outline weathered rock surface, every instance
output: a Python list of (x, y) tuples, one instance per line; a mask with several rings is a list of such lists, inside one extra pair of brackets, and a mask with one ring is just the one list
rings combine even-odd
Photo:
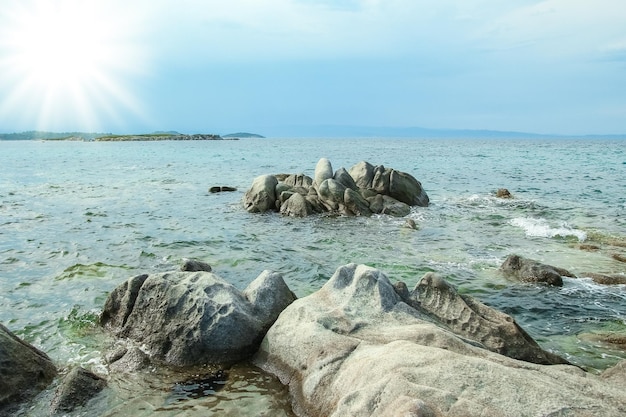
[(243, 204), (247, 211), (257, 213), (277, 211), (285, 215), (301, 217), (320, 212), (330, 212), (348, 215), (368, 216), (376, 212), (400, 217), (409, 214), (411, 206), (428, 206), (429, 199), (420, 182), (409, 174), (382, 166), (374, 166), (366, 162), (360, 162), (348, 170), (341, 168), (334, 172), (329, 159), (321, 158), (315, 168), (314, 179), (302, 174), (292, 174), (264, 175), (255, 179), (251, 187), (243, 196)]
[[(540, 365), (510, 358), (483, 348), (481, 343), (459, 336), (433, 323), (436, 319), (406, 304), (398, 293), (407, 297), (408, 290), (400, 284), (395, 289), (384, 274), (366, 266), (351, 264), (340, 268), (320, 290), (291, 304), (268, 331), (254, 360), (257, 365), (275, 374), (289, 387), (296, 413), (301, 416), (391, 416), (403, 415), (447, 417), (498, 416), (622, 416), (626, 411), (626, 395), (622, 386), (615, 384), (624, 374), (617, 370), (602, 377), (588, 374), (578, 368), (568, 365)], [(465, 299), (468, 309), (461, 305), (461, 316), (470, 310), (480, 318), (476, 323), (491, 325), (488, 313)], [(448, 288), (443, 288), (442, 296), (451, 296)], [(501, 317), (496, 317), (496, 328), (502, 324)], [(431, 282), (423, 284), (431, 288), (436, 283)]]
[(231, 363), (242, 360), (254, 354), (265, 333), (284, 308), (296, 299), (279, 274), (264, 272), (242, 292), (211, 272), (200, 271), (196, 272), (171, 272), (138, 276), (131, 278), (119, 286), (109, 295), (100, 318), (101, 324), (117, 337), (130, 339), (143, 347), (153, 360), (181, 366), (209, 363)]
[(76, 367), (66, 375), (56, 392), (51, 405), (51, 413), (54, 414), (71, 412), (75, 409), (84, 405), (107, 385), (106, 380), (81, 367)]
[(456, 334), (480, 343), (486, 348), (490, 350), (512, 358), (540, 364), (565, 364), (569, 362), (558, 356), (544, 350), (508, 315), (488, 307), (472, 297), (467, 295), (461, 295), (441, 277), (433, 273), (428, 273), (422, 278), (409, 298), (408, 303), (415, 308), (428, 314)]
[(56, 367), (47, 355), (30, 344), (20, 339), (0, 323), (0, 416), (11, 415), (13, 408), (23, 401), (31, 398), (50, 384), (57, 373)]
[(599, 284), (608, 285), (621, 285), (626, 284), (626, 275), (622, 274), (603, 274), (590, 272), (580, 273), (580, 277), (586, 277), (590, 278), (595, 282)]
[(538, 261), (526, 258), (516, 255), (509, 255), (499, 269), (508, 277), (524, 282), (532, 282), (543, 283), (555, 286), (562, 286), (563, 282), (562, 278), (563, 276), (576, 278), (576, 276), (567, 270), (538, 262)]

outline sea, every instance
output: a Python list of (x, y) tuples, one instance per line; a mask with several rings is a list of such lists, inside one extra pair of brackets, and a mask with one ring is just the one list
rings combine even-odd
[[(178, 269), (184, 257), (209, 262), (215, 273), (242, 290), (264, 270), (278, 271), (299, 298), (319, 290), (339, 266), (355, 262), (378, 268), (394, 282), (403, 280), (411, 290), (425, 273), (437, 272), (461, 292), (510, 315), (544, 348), (595, 374), (626, 358), (625, 347), (605, 342), (604, 334), (626, 337), (626, 286), (596, 284), (586, 273), (626, 274), (626, 141), (617, 139), (497, 139), (377, 138), (248, 138), (237, 140), (131, 142), (0, 141), (0, 322), (22, 338), (46, 352), (64, 373), (78, 364), (110, 379), (108, 389), (77, 415), (127, 416), (232, 415), (292, 415), (286, 390), (274, 377), (246, 363), (234, 366), (223, 380), (196, 370), (184, 378), (174, 371), (154, 370), (149, 376), (109, 376), (102, 356), (105, 337), (96, 323), (109, 292), (133, 275)], [(406, 219), (379, 215), (367, 217), (327, 215), (293, 218), (274, 213), (252, 214), (245, 211), (240, 200), (255, 178), (261, 174), (303, 173), (312, 177), (318, 159), (328, 157), (334, 169), (351, 167), (361, 161), (406, 172), (418, 179), (430, 198), (429, 207), (413, 207)], [(509, 281), (498, 269), (509, 254), (517, 254), (569, 270), (579, 278), (565, 278), (563, 288)], [(20, 415), (42, 415), (57, 382), (40, 395), (39, 404), (22, 410)], [(235, 186), (235, 192), (209, 193), (212, 186)], [(497, 189), (508, 188), (511, 199), (496, 198)], [(416, 229), (403, 227), (408, 217), (416, 222)]]

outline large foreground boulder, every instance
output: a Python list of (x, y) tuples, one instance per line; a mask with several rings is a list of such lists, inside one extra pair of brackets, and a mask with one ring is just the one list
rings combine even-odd
[(265, 271), (242, 292), (213, 273), (205, 271), (190, 272), (169, 272), (150, 275), (142, 275), (131, 278), (119, 286), (109, 295), (100, 318), (100, 323), (117, 337), (130, 339), (147, 352), (150, 359), (175, 365), (225, 364), (237, 362), (253, 355), (266, 332), (284, 308), (296, 299), (279, 274)]
[(285, 215), (303, 217), (313, 213), (328, 212), (347, 215), (368, 216), (374, 213), (380, 213), (400, 217), (409, 214), (411, 206), (428, 206), (429, 199), (420, 182), (409, 174), (379, 165), (375, 166), (364, 161), (357, 164), (349, 170), (341, 168), (334, 172), (329, 159), (321, 158), (315, 168), (314, 179), (302, 174), (291, 174), (263, 175), (256, 178), (251, 187), (244, 195), (242, 203), (248, 212), (261, 213), (269, 211), (277, 211)]
[(50, 384), (56, 375), (57, 371), (55, 366), (47, 355), (33, 346), (19, 338), (0, 323), (0, 416), (10, 415), (12, 409), (20, 402), (31, 398)]
[[(435, 417), (560, 416), (622, 416), (626, 411), (626, 391), (611, 381), (620, 379), (620, 374), (603, 377), (588, 374), (572, 365), (540, 365), (510, 358), (484, 348), (482, 343), (463, 337), (437, 325), (437, 318), (408, 305), (401, 298), (414, 298), (402, 284), (394, 287), (383, 273), (366, 266), (351, 264), (340, 268), (320, 290), (291, 304), (281, 315), (266, 335), (254, 360), (262, 368), (277, 375), (289, 388), (293, 399), (294, 411), (300, 416), (431, 416)], [(481, 313), (483, 324), (488, 324), (489, 314)], [(437, 286), (432, 282), (423, 285)]]

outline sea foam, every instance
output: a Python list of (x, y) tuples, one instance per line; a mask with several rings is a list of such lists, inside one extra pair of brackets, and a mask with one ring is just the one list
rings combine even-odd
[(522, 228), (525, 232), (527, 236), (536, 237), (545, 237), (549, 238), (560, 237), (564, 238), (570, 236), (575, 237), (582, 242), (587, 238), (587, 234), (581, 230), (573, 228), (565, 222), (562, 222), (556, 227), (549, 224), (548, 221), (542, 218), (521, 217), (519, 218), (515, 218), (509, 221), (510, 225)]

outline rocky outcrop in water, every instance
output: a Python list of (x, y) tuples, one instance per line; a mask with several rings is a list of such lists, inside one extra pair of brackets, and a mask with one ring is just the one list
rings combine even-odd
[[(566, 415), (576, 417), (601, 415), (607, 417), (624, 415), (626, 411), (626, 395), (622, 387), (614, 382), (622, 379), (625, 373), (619, 369), (602, 376), (591, 375), (571, 365), (541, 365), (510, 358), (492, 351), (502, 350), (507, 341), (500, 337), (513, 329), (509, 319), (468, 298), (461, 297), (435, 277), (426, 278), (411, 295), (404, 285), (393, 286), (383, 272), (361, 265), (351, 264), (340, 268), (318, 292), (295, 301), (287, 307), (267, 333), (254, 360), (258, 366), (277, 375), (290, 389), (296, 414), (303, 416), (388, 416), (406, 415), (443, 417), (454, 416), (549, 416)], [(518, 351), (519, 339), (503, 350), (509, 353)], [(492, 337), (481, 326), (496, 329)], [(403, 299), (413, 300), (410, 307)], [(527, 339), (522, 331), (521, 342)]]
[(563, 286), (562, 276), (576, 278), (574, 274), (564, 269), (549, 265), (517, 255), (509, 255), (500, 268), (504, 275), (510, 278), (518, 280), (522, 282), (530, 282), (543, 283), (555, 286)]
[[(264, 271), (242, 292), (213, 273), (205, 271), (187, 272), (175, 271), (148, 275), (141, 275), (131, 278), (119, 286), (108, 296), (99, 322), (115, 336), (133, 341), (145, 351), (152, 360), (180, 366), (214, 363), (233, 363), (247, 358), (255, 353), (264, 335), (283, 309), (296, 298), (284, 282), (280, 274)], [(125, 352), (113, 361), (124, 360)]]
[(58, 372), (55, 366), (47, 355), (28, 343), (20, 339), (0, 323), (0, 416), (12, 415), (12, 411), (20, 402), (30, 399), (50, 384)]
[(347, 215), (368, 216), (374, 213), (379, 213), (405, 217), (410, 211), (410, 206), (428, 206), (429, 199), (420, 182), (409, 174), (379, 165), (374, 166), (366, 162), (360, 162), (347, 171), (343, 167), (334, 172), (329, 159), (323, 158), (318, 161), (313, 178), (300, 174), (263, 175), (256, 178), (243, 198), (243, 204), (248, 212), (257, 213), (276, 211), (289, 216), (301, 217), (316, 213), (330, 212)]

